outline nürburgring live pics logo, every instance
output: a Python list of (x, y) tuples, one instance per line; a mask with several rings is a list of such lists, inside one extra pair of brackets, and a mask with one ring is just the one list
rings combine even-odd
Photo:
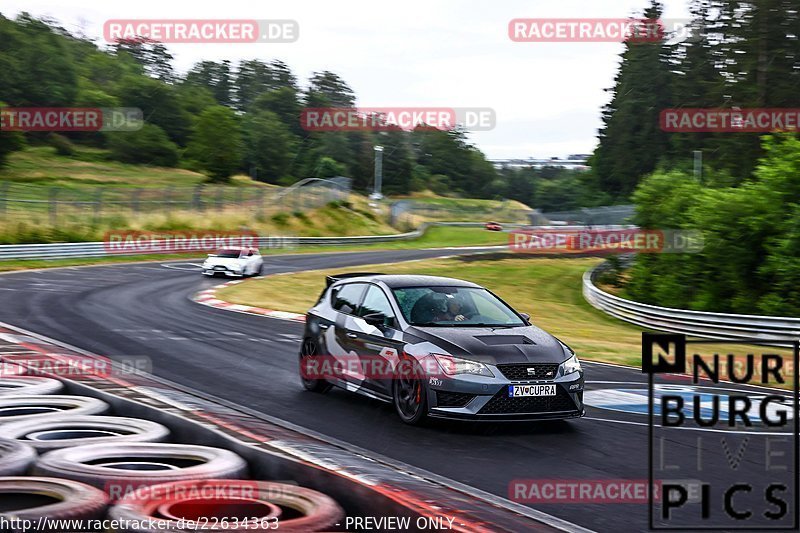
[[(797, 530), (800, 488), (798, 433), (798, 378), (795, 371), (789, 379), (786, 369), (791, 361), (778, 353), (778, 348), (764, 346), (764, 340), (748, 339), (704, 341), (687, 340), (684, 335), (642, 333), (642, 371), (648, 374), (649, 527), (654, 530)], [(786, 343), (793, 348), (793, 369), (797, 368), (800, 342)], [(744, 370), (732, 362), (743, 359), (732, 352), (746, 350)], [(792, 392), (764, 388), (776, 384), (792, 385)], [(691, 384), (670, 382), (686, 374), (691, 374)], [(689, 482), (668, 481), (679, 477)], [(661, 498), (652, 497), (657, 487)]]

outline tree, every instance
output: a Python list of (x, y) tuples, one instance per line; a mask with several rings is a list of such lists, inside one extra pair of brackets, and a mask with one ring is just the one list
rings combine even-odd
[(113, 158), (124, 163), (143, 164), (172, 167), (178, 164), (178, 147), (173, 143), (162, 129), (152, 124), (144, 124), (140, 130), (127, 132), (109, 132), (108, 137), (108, 144)]
[(239, 169), (243, 153), (243, 145), (241, 137), (241, 132), (235, 112), (227, 107), (216, 105), (206, 109), (201, 113), (196, 122), (187, 149), (187, 154), (209, 177), (212, 182), (227, 182), (232, 174)]
[[(661, 156), (665, 153), (668, 146), (668, 136), (659, 126), (659, 113), (670, 106), (671, 98), (668, 51), (663, 40), (651, 42), (643, 42), (639, 39), (626, 41), (619, 71), (615, 79), (611, 100), (604, 108), (602, 114), (603, 126), (598, 135), (599, 143), (593, 158), (593, 165), (602, 188), (617, 197), (627, 197), (634, 189), (640, 178), (654, 170)], [(654, 0), (643, 16), (647, 19), (661, 19), (662, 6)]]
[(401, 131), (389, 131), (379, 135), (378, 143), (383, 146), (383, 182), (382, 189), (385, 194), (408, 194), (410, 190), (413, 165), (408, 135)]
[(207, 88), (185, 83), (176, 86), (176, 95), (183, 109), (194, 119), (203, 112), (206, 108), (217, 105), (217, 103), (212, 93)]
[(307, 93), (307, 99), (310, 98), (308, 105), (310, 107), (316, 107), (312, 103), (315, 97), (325, 103), (323, 105), (335, 107), (353, 107), (355, 104), (355, 95), (353, 91), (345, 81), (335, 73), (328, 71), (316, 72), (312, 75)]
[(244, 158), (245, 168), (249, 170), (255, 170), (257, 179), (271, 183), (279, 183), (282, 178), (289, 175), (296, 154), (297, 142), (295, 138), (288, 129), (280, 120), (276, 114), (268, 111), (249, 112), (243, 121), (242, 127), (244, 143)]
[(299, 101), (296, 89), (289, 87), (282, 87), (277, 89), (272, 90), (259, 94), (251, 105), (251, 111), (268, 111), (274, 113), (283, 124), (294, 134), (302, 137), (305, 133), (301, 126), (300, 117), (302, 107)]
[[(723, 75), (719, 48), (720, 32), (717, 10), (712, 10), (712, 0), (693, 0), (690, 9), (693, 15), (691, 26), (691, 36), (673, 48), (671, 62), (673, 75), (672, 96), (674, 107), (681, 108), (695, 108), (724, 107), (726, 103), (725, 79)], [(703, 150), (706, 163), (716, 164), (724, 162), (715, 148), (721, 139), (719, 134), (707, 132), (688, 133), (682, 132), (670, 133), (670, 158), (674, 165), (680, 165), (680, 161), (687, 161), (694, 150)]]
[(157, 80), (142, 76), (128, 76), (119, 82), (118, 97), (121, 105), (127, 107), (133, 107), (141, 109), (145, 120), (163, 129), (175, 143), (185, 147), (191, 125), (191, 117), (184, 109), (179, 98), (175, 87), (163, 83)]
[(73, 103), (78, 87), (76, 70), (64, 38), (54, 32), (52, 28), (42, 21), (23, 12), (14, 23), (0, 16), (0, 94), (8, 105), (16, 107), (45, 107), (68, 106)]
[(226, 60), (218, 63), (211, 61), (203, 61), (195, 65), (187, 74), (185, 79), (185, 83), (207, 88), (215, 98), (218, 104), (230, 107), (233, 103), (233, 84), (230, 66), (230, 62)]
[(343, 165), (331, 157), (322, 157), (319, 161), (315, 169), (314, 176), (312, 177), (326, 178), (330, 178), (344, 175), (345, 170)]
[(297, 90), (296, 79), (287, 65), (277, 60), (267, 63), (255, 59), (240, 62), (236, 75), (235, 88), (237, 108), (243, 111), (247, 110), (255, 100), (265, 93), (285, 89), (296, 95)]
[(139, 38), (120, 40), (112, 47), (116, 55), (120, 56), (126, 54), (142, 66), (144, 72), (151, 77), (167, 83), (173, 83), (176, 77), (172, 66), (173, 56), (169, 53), (164, 44), (142, 37)]

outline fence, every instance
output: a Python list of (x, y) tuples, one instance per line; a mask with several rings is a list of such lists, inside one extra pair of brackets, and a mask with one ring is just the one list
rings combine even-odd
[(246, 209), (264, 215), (284, 211), (299, 211), (319, 207), (329, 202), (343, 199), (349, 194), (351, 181), (345, 177), (331, 180), (314, 179), (304, 182), (303, 186), (286, 188), (273, 187), (197, 185), (193, 187), (123, 187), (89, 186), (64, 187), (23, 184), (6, 181), (0, 183), (0, 217), (5, 218), (24, 216), (36, 216), (54, 226), (68, 218), (93, 222), (109, 216), (154, 213), (169, 214), (176, 211), (202, 213), (210, 211), (223, 211), (229, 209)]
[(541, 213), (541, 216), (552, 222), (557, 222), (590, 226), (597, 225), (616, 225), (629, 224), (635, 212), (634, 205), (616, 205), (614, 206), (604, 206), (592, 208), (583, 208), (571, 211), (550, 212)]
[(676, 309), (657, 306), (627, 300), (605, 292), (595, 286), (594, 282), (598, 273), (603, 270), (602, 266), (585, 273), (583, 277), (583, 295), (592, 306), (612, 316), (645, 328), (712, 339), (746, 338), (763, 340), (767, 343), (780, 345), (787, 341), (794, 341), (800, 339), (800, 318), (715, 313)]
[(529, 222), (531, 214), (537, 213), (533, 210), (520, 209), (502, 204), (494, 205), (486, 204), (470, 205), (467, 201), (460, 203), (454, 199), (452, 205), (442, 205), (423, 201), (401, 200), (391, 204), (390, 213), (390, 222), (394, 227), (399, 227), (403, 224), (413, 226), (415, 217), (421, 217), (429, 220), (434, 219), (444, 221), (451, 220), (496, 221), (500, 222), (523, 223)]

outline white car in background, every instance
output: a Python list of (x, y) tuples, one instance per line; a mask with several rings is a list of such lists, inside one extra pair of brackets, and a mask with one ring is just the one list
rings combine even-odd
[(208, 276), (223, 275), (230, 277), (241, 277), (252, 276), (260, 274), (263, 266), (263, 258), (257, 248), (224, 248), (213, 254), (208, 254), (207, 258), (202, 265), (202, 270), (203, 274)]

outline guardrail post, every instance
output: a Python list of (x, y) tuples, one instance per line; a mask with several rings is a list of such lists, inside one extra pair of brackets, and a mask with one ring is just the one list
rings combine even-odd
[(200, 184), (195, 187), (193, 192), (192, 207), (201, 212), (205, 209), (204, 208), (202, 198), (202, 193), (204, 185)]
[(164, 192), (164, 202), (163, 200), (164, 209), (168, 215), (170, 214), (172, 205), (173, 187), (167, 187)]
[(224, 206), (224, 199), (223, 197), (224, 191), (223, 187), (218, 187), (217, 190), (215, 199), (216, 207), (217, 211), (222, 211), (222, 210)]

